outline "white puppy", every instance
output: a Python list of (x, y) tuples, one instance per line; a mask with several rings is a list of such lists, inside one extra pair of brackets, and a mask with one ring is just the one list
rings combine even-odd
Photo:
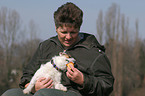
[(70, 62), (74, 62), (76, 60), (73, 58), (67, 58), (69, 57), (65, 55), (67, 54), (64, 55), (64, 53), (60, 52), (59, 56), (57, 56), (53, 57), (51, 61), (46, 63), (47, 64), (42, 64), (41, 66), (36, 72), (32, 78), (29, 85), (28, 86), (28, 87), (23, 90), (24, 95), (25, 94), (29, 94), (32, 90), (32, 89), (34, 86), (37, 80), (42, 77), (49, 78), (51, 78), (53, 81), (53, 88), (65, 91), (67, 91), (67, 88), (61, 84), (61, 77), (62, 71), (66, 69), (66, 64)]

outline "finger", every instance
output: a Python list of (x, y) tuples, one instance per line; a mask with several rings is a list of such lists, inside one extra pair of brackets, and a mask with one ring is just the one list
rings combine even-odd
[(80, 71), (76, 68), (74, 68), (75, 71), (80, 72), (82, 71)]
[(72, 65), (70, 65), (71, 71), (75, 71), (75, 67)]
[(71, 74), (70, 75), (68, 71), (67, 70), (66, 74), (69, 79), (72, 79), (73, 77)]
[(71, 70), (72, 72), (76, 72), (78, 69), (71, 65), (70, 64)]
[(74, 73), (71, 69), (67, 68), (67, 72), (71, 75), (73, 76), (73, 72)]
[(53, 80), (52, 79), (43, 86), (46, 88), (52, 85), (53, 84)]
[(52, 79), (48, 78), (46, 79), (43, 81), (42, 80), (44, 86), (46, 84)]
[(70, 65), (71, 69), (75, 67), (74, 66)]
[(38, 82), (41, 82), (47, 78), (44, 77), (42, 77), (38, 79)]
[(53, 88), (53, 82), (51, 85), (46, 88)]
[(73, 74), (73, 70), (67, 67), (67, 71), (72, 72)]

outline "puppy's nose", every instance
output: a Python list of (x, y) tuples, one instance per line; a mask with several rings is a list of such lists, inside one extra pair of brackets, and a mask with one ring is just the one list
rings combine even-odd
[(69, 58), (71, 57), (67, 54), (65, 54), (66, 59), (67, 58)]

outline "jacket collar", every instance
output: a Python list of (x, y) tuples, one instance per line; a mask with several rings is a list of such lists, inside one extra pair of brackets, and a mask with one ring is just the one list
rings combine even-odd
[[(85, 43), (83, 44), (84, 43), (79, 43), (84, 40), (84, 35), (81, 33), (79, 33), (80, 39), (72, 48), (80, 46), (83, 47), (88, 48), (88, 44), (87, 47)], [(58, 35), (55, 36), (50, 38), (50, 40), (54, 42), (59, 46), (63, 48), (63, 47), (58, 38)]]
[[(105, 47), (99, 44), (99, 43), (95, 37), (96, 36), (86, 33), (79, 33), (80, 39), (72, 48), (77, 47), (83, 47), (89, 49), (93, 47), (96, 47), (105, 52)], [(50, 40), (54, 42), (59, 46), (63, 48), (63, 47), (58, 38), (58, 36), (53, 36), (55, 37), (51, 37)]]

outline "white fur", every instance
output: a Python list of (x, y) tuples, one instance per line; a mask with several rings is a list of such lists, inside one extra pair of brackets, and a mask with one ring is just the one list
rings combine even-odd
[[(28, 86), (28, 87), (23, 90), (24, 95), (25, 94), (29, 94), (32, 90), (32, 89), (34, 86), (37, 80), (42, 77), (49, 78), (51, 78), (53, 81), (53, 88), (65, 91), (67, 91), (67, 88), (61, 84), (61, 75), (62, 73), (54, 68), (52, 64), (50, 63), (52, 62), (47, 62), (46, 64), (42, 64), (41, 66), (36, 72), (32, 78), (29, 85)], [(58, 55), (60, 56), (56, 56), (52, 58), (54, 62), (59, 69), (64, 70), (66, 69), (66, 64), (69, 62), (67, 61), (72, 62), (76, 61), (73, 59), (75, 58), (68, 58), (65, 56), (61, 54)]]

